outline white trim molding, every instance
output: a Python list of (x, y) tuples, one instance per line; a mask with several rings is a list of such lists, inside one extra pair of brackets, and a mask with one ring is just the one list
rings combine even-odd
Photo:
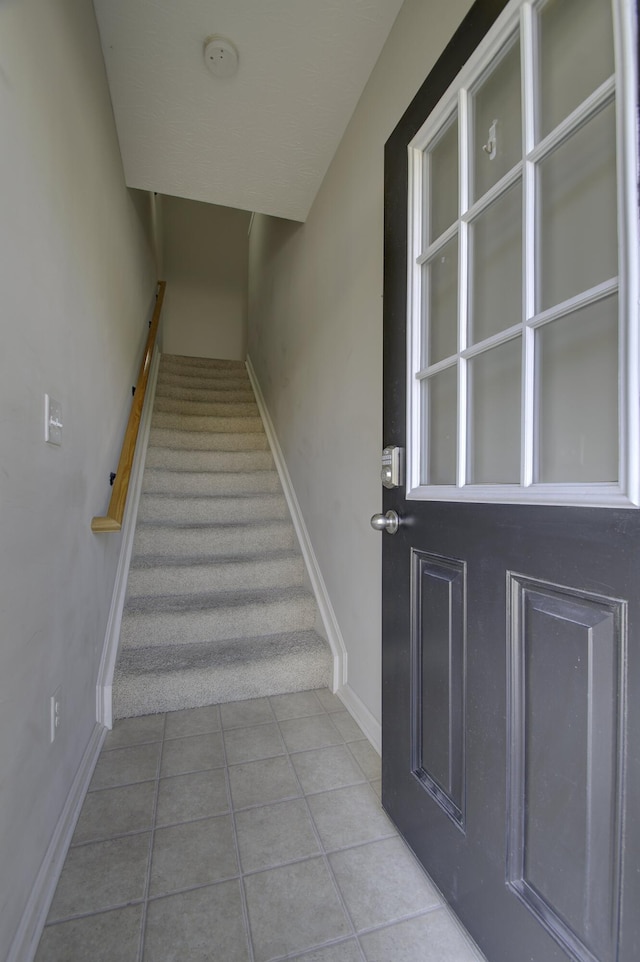
[(32, 962), (36, 953), (49, 910), (81, 809), (107, 730), (96, 722), (91, 735), (39, 871), (5, 962)]
[(349, 685), (345, 684), (336, 693), (354, 719), (358, 724), (378, 754), (382, 755), (382, 733), (381, 724), (365, 705)]
[(334, 693), (347, 684), (347, 650), (305, 522), (274, 426), (268, 411), (251, 359), (247, 357), (246, 366), (253, 389), (283, 490), (318, 607), (326, 639), (330, 646), (333, 656), (333, 689)]
[(130, 479), (128, 496), (123, 519), (121, 544), (111, 604), (96, 687), (96, 721), (110, 730), (112, 726), (112, 685), (118, 649), (122, 616), (125, 598), (144, 469), (161, 353), (156, 345), (153, 354), (142, 411), (139, 431)]

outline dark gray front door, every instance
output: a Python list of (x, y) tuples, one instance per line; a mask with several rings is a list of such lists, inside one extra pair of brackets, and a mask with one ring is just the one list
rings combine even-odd
[[(640, 515), (636, 507), (584, 506), (520, 502), (432, 499), (407, 490), (412, 484), (384, 492), (383, 509), (397, 511), (401, 522), (397, 533), (383, 535), (383, 805), (491, 962), (636, 962), (640, 957)], [(441, 359), (408, 378), (407, 326), (408, 192), (407, 148), (506, 4), (484, 0), (476, 3), (386, 145), (385, 214), (384, 444), (406, 446), (412, 443), (408, 400), (413, 376), (432, 389), (450, 361)], [(550, 346), (544, 310), (528, 322), (525, 303), (523, 335), (514, 330), (498, 346), (530, 337), (538, 360)], [(579, 316), (584, 306), (605, 305), (615, 286), (609, 281), (594, 294), (579, 294), (566, 308), (567, 316)], [(450, 362), (459, 386), (481, 352), (459, 350)], [(455, 235), (461, 245), (476, 212), (465, 221), (463, 210), (457, 235), (443, 220), (442, 252)], [(532, 389), (542, 409), (553, 387), (542, 398), (537, 371)], [(448, 457), (445, 444), (432, 460), (440, 467)], [(419, 266), (436, 263), (428, 244)], [(554, 13), (570, 0), (550, 0), (546, 8)], [(459, 446), (456, 482), (464, 489)], [(479, 376), (466, 389), (471, 407)], [(428, 465), (417, 481), (431, 482)], [(424, 425), (417, 434), (429, 450)], [(535, 423), (544, 432), (544, 410)], [(536, 164), (544, 150), (531, 151)]]

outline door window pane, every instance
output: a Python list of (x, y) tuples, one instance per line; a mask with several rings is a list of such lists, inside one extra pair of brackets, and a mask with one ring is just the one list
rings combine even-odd
[(469, 483), (520, 483), (520, 465), (521, 351), (521, 338), (518, 337), (480, 355), (469, 362), (470, 398), (470, 412)]
[(424, 241), (426, 245), (433, 242), (448, 228), (454, 223), (458, 216), (458, 125), (456, 117), (434, 147), (428, 152), (429, 180), (428, 202), (429, 208), (425, 221), (428, 226), (427, 236)]
[(428, 452), (427, 463), (423, 465), (423, 484), (456, 484), (457, 443), (457, 367), (453, 366), (425, 380), (422, 384), (423, 414), (427, 443), (422, 448)]
[(612, 482), (618, 479), (618, 297), (610, 297), (541, 328), (536, 332), (539, 401), (538, 444), (538, 480), (542, 482)]
[(614, 54), (611, 0), (550, 0), (542, 9), (539, 20), (540, 54), (540, 140), (551, 131), (599, 86), (614, 73)]
[(617, 225), (615, 108), (611, 103), (541, 163), (539, 171), (540, 252), (540, 302), (539, 309), (543, 310), (617, 275)]
[(476, 343), (522, 321), (522, 189), (519, 183), (501, 196), (470, 225), (471, 287), (469, 320), (470, 326), (470, 343)]
[(522, 158), (520, 46), (517, 41), (479, 88), (474, 97), (473, 160), (473, 196), (477, 200)]
[(426, 345), (427, 355), (423, 362), (424, 366), (431, 365), (455, 354), (457, 350), (458, 286), (458, 242), (457, 237), (446, 244), (433, 259), (424, 265), (423, 281), (424, 285), (427, 329)]

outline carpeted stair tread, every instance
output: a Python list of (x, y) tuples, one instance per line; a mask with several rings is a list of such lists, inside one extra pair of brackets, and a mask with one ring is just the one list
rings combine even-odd
[(240, 639), (247, 636), (255, 637), (282, 631), (306, 630), (314, 627), (316, 612), (315, 598), (307, 589), (299, 587), (190, 596), (186, 595), (131, 599), (126, 606), (121, 623), (121, 647), (148, 647), (172, 644), (215, 643), (224, 639)]
[(226, 433), (226, 432), (211, 433), (204, 431), (192, 431), (151, 427), (149, 442), (149, 446), (169, 447), (177, 449), (202, 450), (268, 450), (268, 441), (265, 432)]
[(164, 387), (170, 386), (181, 388), (203, 388), (220, 391), (244, 389), (251, 385), (246, 374), (235, 373), (224, 375), (207, 376), (205, 372), (201, 375), (173, 372), (159, 373), (158, 382)]
[(238, 556), (269, 550), (291, 549), (297, 546), (294, 528), (290, 520), (277, 522), (222, 525), (199, 525), (193, 526), (158, 524), (138, 524), (134, 539), (134, 557), (157, 556), (164, 551), (174, 557), (188, 557), (199, 559), (227, 556), (231, 554)]
[(260, 433), (263, 429), (262, 422), (259, 416), (215, 416), (155, 411), (152, 420), (152, 428), (158, 428), (183, 431), (188, 432), (233, 433)]
[(142, 489), (144, 493), (171, 494), (179, 496), (280, 493), (281, 487), (276, 470), (267, 470), (214, 472), (196, 471), (179, 471), (160, 468), (148, 467), (145, 471)]
[(255, 402), (245, 401), (202, 401), (176, 398), (163, 396), (155, 399), (154, 411), (165, 413), (222, 417), (242, 417), (249, 416), (258, 417), (258, 409)]
[(161, 367), (191, 367), (204, 368), (214, 370), (235, 370), (237, 369), (246, 371), (246, 365), (244, 361), (232, 359), (215, 359), (206, 357), (182, 355), (162, 354), (161, 359)]
[(145, 493), (141, 498), (138, 513), (138, 517), (141, 522), (164, 522), (178, 524), (246, 523), (250, 521), (283, 520), (289, 517), (288, 508), (283, 495), (274, 493), (261, 494), (204, 496), (198, 495), (185, 495), (173, 496), (166, 494)]
[(174, 356), (174, 359), (166, 358), (161, 359), (159, 371), (159, 376), (177, 375), (213, 378), (247, 378), (246, 365), (240, 362), (234, 366), (206, 365), (197, 364), (190, 360), (184, 362), (176, 360)]
[(241, 646), (235, 640), (217, 646), (214, 653), (208, 645), (167, 646), (162, 649), (132, 649), (123, 651), (114, 676), (114, 717), (121, 717), (198, 707), (205, 705), (325, 687), (331, 685), (331, 658), (327, 643), (313, 630), (299, 632), (281, 633), (256, 639), (246, 638)]
[(142, 612), (151, 612), (155, 614), (197, 612), (213, 610), (218, 611), (223, 608), (235, 609), (248, 604), (259, 606), (264, 606), (283, 601), (295, 605), (301, 602), (305, 605), (314, 598), (308, 588), (301, 586), (291, 586), (280, 588), (259, 589), (250, 585), (240, 590), (191, 592), (184, 594), (167, 594), (160, 597), (153, 595), (127, 599), (123, 617), (133, 616)]
[(180, 387), (172, 385), (162, 385), (159, 381), (156, 390), (156, 399), (167, 399), (182, 400), (212, 403), (254, 403), (255, 399), (249, 384), (238, 388), (224, 390), (213, 388)]
[[(170, 670), (197, 670), (211, 663), (212, 653), (208, 645), (203, 644), (165, 646), (164, 651), (157, 647), (129, 649), (123, 653), (121, 665), (135, 674), (140, 672), (143, 663), (154, 671), (160, 673)], [(245, 638), (240, 651), (236, 639), (229, 639), (226, 643), (222, 642), (215, 648), (215, 657), (228, 662), (232, 661), (239, 657), (254, 657), (260, 660), (266, 660), (277, 651), (297, 649), (309, 647), (322, 649), (327, 643), (312, 629), (302, 631), (286, 632), (255, 638)]]
[(316, 632), (318, 613), (285, 499), (245, 366), (240, 362), (163, 355), (161, 359), (132, 554), (126, 602), (121, 621), (120, 651), (114, 678), (114, 717), (173, 710), (251, 697), (317, 688), (331, 684), (332, 656), (328, 645)]
[(196, 451), (164, 446), (150, 446), (147, 451), (145, 470), (150, 467), (159, 467), (168, 470), (186, 472), (229, 472), (273, 469), (273, 459), (269, 449), (234, 451)]
[(153, 563), (144, 564), (138, 563), (130, 568), (127, 592), (128, 599), (194, 592), (216, 591), (221, 592), (230, 591), (247, 584), (263, 589), (304, 584), (304, 565), (300, 554), (293, 551), (282, 551), (250, 556), (243, 558), (224, 557), (210, 561), (193, 561), (189, 559), (173, 559), (163, 558)]

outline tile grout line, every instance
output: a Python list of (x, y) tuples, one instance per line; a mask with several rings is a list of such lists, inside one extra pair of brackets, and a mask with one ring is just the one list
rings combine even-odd
[(255, 962), (255, 955), (249, 917), (239, 845), (235, 812), (231, 790), (229, 771), (221, 708), (219, 705), (219, 716), (220, 730), (224, 761), (225, 782), (227, 793), (227, 797), (232, 827), (235, 850), (238, 868), (238, 877), (245, 937), (247, 943), (249, 962)]
[(145, 879), (144, 894), (144, 899), (141, 916), (141, 924), (138, 951), (138, 962), (143, 962), (146, 933), (146, 928), (150, 885), (153, 860), (160, 781), (160, 776), (164, 751), (167, 718), (166, 711), (163, 716), (161, 747), (158, 759), (156, 773), (154, 797), (152, 809), (152, 820), (147, 867)]
[[(355, 937), (356, 944), (360, 953), (362, 962), (366, 962), (364, 952), (359, 942), (355, 925), (332, 869), (330, 862), (311, 811), (306, 794), (292, 760), (280, 727), (280, 721), (276, 716), (276, 722), (286, 749), (288, 760), (300, 789), (302, 798), (320, 851), (320, 856), (323, 860), (333, 887), (346, 919), (351, 928), (351, 937)], [(321, 948), (330, 944), (325, 941), (321, 946), (315, 948)], [(325, 717), (330, 715), (322, 705)], [(335, 725), (338, 734), (343, 735)], [(305, 716), (309, 718), (318, 716)]]

